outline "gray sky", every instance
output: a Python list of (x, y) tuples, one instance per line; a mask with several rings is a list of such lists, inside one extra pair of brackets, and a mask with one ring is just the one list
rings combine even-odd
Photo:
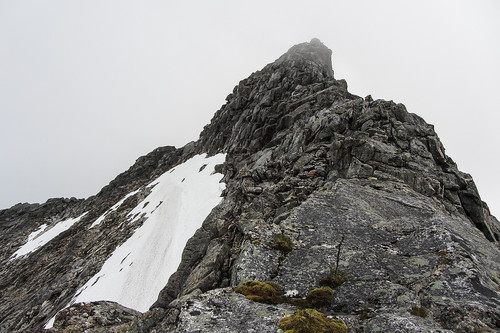
[(42, 202), (51, 197), (86, 197), (94, 194), (134, 163), (135, 159), (159, 146), (172, 145), (179, 147), (195, 139), (238, 82), (277, 58), (293, 45), (317, 37), (333, 50), (333, 66), (336, 78), (346, 79), (351, 93), (400, 102), (435, 126), (447, 152), (464, 172), (472, 174), (481, 195), (496, 216), (500, 216), (499, 139), (497, 132), (500, 116), (498, 99), (500, 88), (500, 1), (488, 1), (290, 1), (166, 1), (88, 0), (84, 1), (48, 0), (0, 0), (0, 209), (21, 202)]

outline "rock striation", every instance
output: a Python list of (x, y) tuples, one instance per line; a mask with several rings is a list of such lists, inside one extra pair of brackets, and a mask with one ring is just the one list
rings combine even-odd
[[(227, 153), (226, 162), (218, 167), (226, 184), (221, 203), (212, 211), (185, 247), (181, 263), (148, 312), (141, 314), (109, 302), (94, 302), (74, 305), (56, 315), (52, 332), (71, 331), (77, 325), (83, 331), (147, 332), (277, 332), (280, 319), (290, 316), (306, 302), (328, 316), (342, 319), (350, 332), (471, 332), (500, 330), (500, 224), (481, 199), (471, 176), (460, 171), (445, 150), (432, 126), (400, 104), (350, 94), (345, 81), (335, 79), (331, 61), (332, 52), (317, 39), (293, 47), (274, 62), (240, 82), (201, 133), (199, 140), (182, 148), (162, 147), (143, 157), (94, 196), (85, 200), (53, 199), (42, 205), (21, 204), (0, 212), (2, 246), (0, 250), (0, 315), (1, 331), (39, 330), (71, 300), (77, 290), (95, 274), (117, 246), (123, 243), (143, 221), (126, 224), (127, 215), (150, 191), (146, 185), (163, 173), (198, 153)], [(13, 261), (11, 257), (29, 235), (43, 224), (51, 225), (65, 218), (79, 216), (85, 213), (79, 222), (34, 253)], [(249, 280), (271, 281), (280, 285), (284, 293), (279, 302), (264, 305), (235, 292), (233, 288)], [(341, 272), (345, 281), (334, 288), (331, 297), (311, 304), (311, 293), (332, 274)], [(95, 228), (88, 227), (107, 211), (103, 221)], [(280, 236), (286, 245), (275, 244)], [(134, 190), (118, 207), (112, 208)]]

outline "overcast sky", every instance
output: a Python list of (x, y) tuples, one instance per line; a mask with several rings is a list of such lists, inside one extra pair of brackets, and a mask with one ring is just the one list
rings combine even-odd
[(276, 59), (293, 45), (317, 37), (333, 51), (333, 66), (336, 78), (347, 80), (351, 93), (404, 103), (410, 112), (418, 114), (434, 126), (446, 149), (462, 171), (472, 174), (481, 195), (496, 216), (500, 216), (500, 139), (497, 131), (500, 118), (500, 1), (400, 1), (260, 1), (225, 1), (29, 0), (0, 0), (0, 209), (21, 202), (44, 202), (51, 197), (87, 197), (96, 193), (138, 158), (159, 146), (174, 145), (178, 147), (195, 140), (238, 82)]

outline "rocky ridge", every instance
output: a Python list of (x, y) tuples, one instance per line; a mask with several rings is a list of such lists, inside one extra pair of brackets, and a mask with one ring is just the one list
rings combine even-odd
[[(447, 155), (432, 126), (400, 104), (351, 95), (344, 80), (335, 80), (331, 62), (331, 51), (314, 38), (310, 43), (296, 45), (278, 59), (239, 83), (200, 135), (200, 139), (182, 148), (162, 147), (142, 158), (94, 197), (84, 200), (52, 200), (43, 205), (20, 205), (0, 212), (0, 228), (6, 241), (0, 250), (0, 259), (4, 268), (0, 273), (0, 320), (2, 330), (41, 329), (46, 322), (67, 304), (78, 288), (97, 272), (104, 261), (142, 223), (123, 224), (129, 211), (148, 194), (146, 184), (177, 164), (198, 153), (227, 153), (226, 163), (219, 168), (227, 185), (222, 202), (215, 208), (186, 246), (181, 264), (148, 312), (141, 315), (128, 312), (119, 320), (106, 314), (116, 311), (115, 305), (100, 302), (73, 306), (57, 315), (53, 331), (61, 331), (79, 328), (83, 331), (190, 332), (276, 332), (280, 318), (293, 314), (296, 308), (289, 304), (266, 305), (249, 300), (231, 289), (248, 280), (277, 282), (294, 298), (305, 297), (333, 267), (339, 266), (347, 281), (335, 289), (331, 300), (320, 311), (344, 320), (350, 332), (455, 332), (494, 331), (500, 329), (500, 252), (499, 247), (500, 225), (481, 200), (471, 176), (461, 172)], [(88, 212), (77, 224), (32, 255), (13, 261), (9, 258), (29, 234), (43, 223), (53, 223), (67, 217), (75, 217)], [(88, 226), (131, 191), (138, 191), (109, 214), (97, 229), (88, 231)], [(284, 251), (273, 247), (276, 235), (285, 235), (291, 242), (291, 251)], [(113, 320), (83, 320), (91, 312)], [(338, 261), (335, 254), (342, 241)]]

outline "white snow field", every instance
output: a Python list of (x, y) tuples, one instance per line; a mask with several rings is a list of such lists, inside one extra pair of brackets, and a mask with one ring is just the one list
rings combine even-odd
[(28, 237), (27, 243), (22, 246), (12, 255), (11, 260), (30, 253), (35, 251), (46, 244), (61, 233), (69, 229), (73, 225), (81, 219), (87, 212), (78, 217), (65, 220), (61, 221), (56, 224), (51, 228), (47, 229), (47, 224), (42, 225), (35, 231), (31, 233)]
[(88, 281), (77, 293), (72, 303), (104, 300), (115, 301), (127, 307), (144, 312), (156, 301), (159, 293), (180, 264), (182, 252), (188, 239), (194, 234), (211, 211), (221, 200), (221, 194), (225, 187), (225, 183), (219, 183), (224, 175), (213, 172), (215, 165), (224, 163), (226, 154), (219, 154), (208, 158), (204, 154), (196, 156), (166, 172), (149, 185), (152, 189), (151, 193), (128, 214), (131, 220), (144, 215), (147, 219), (124, 244), (118, 247), (104, 264), (99, 272)]

